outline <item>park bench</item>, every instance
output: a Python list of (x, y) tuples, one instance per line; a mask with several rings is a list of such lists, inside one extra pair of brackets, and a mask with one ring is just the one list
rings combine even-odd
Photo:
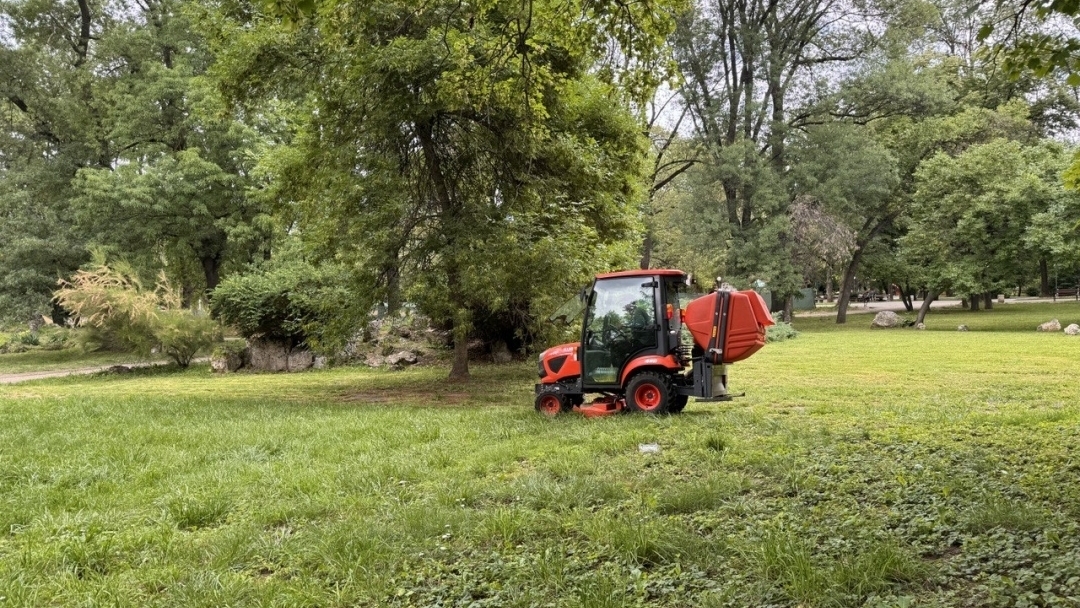
[(1078, 290), (1077, 288), (1059, 288), (1055, 290), (1055, 298), (1076, 298)]

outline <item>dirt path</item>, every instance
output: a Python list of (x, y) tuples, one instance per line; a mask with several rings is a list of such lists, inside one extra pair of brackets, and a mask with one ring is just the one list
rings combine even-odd
[(155, 363), (141, 363), (114, 364), (89, 367), (43, 371), (0, 374), (0, 384), (11, 384), (33, 380), (64, 377), (75, 375), (87, 375), (102, 372), (119, 365), (128, 368), (132, 368), (147, 367)]
[[(122, 367), (132, 369), (161, 365), (166, 365), (170, 364), (164, 361), (148, 362), (139, 362), (118, 364), (116, 363), (96, 366), (31, 372), (9, 373), (0, 373), (0, 384), (12, 384), (34, 380), (65, 377), (75, 375), (87, 375), (106, 371), (114, 367)], [(192, 364), (208, 361), (208, 357), (200, 357), (192, 360)]]

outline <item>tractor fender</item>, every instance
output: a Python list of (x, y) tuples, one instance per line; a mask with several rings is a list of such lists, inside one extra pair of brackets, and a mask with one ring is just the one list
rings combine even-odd
[(682, 370), (683, 366), (677, 361), (673, 355), (660, 356), (658, 355), (644, 355), (636, 358), (626, 365), (621, 376), (620, 384), (624, 386), (629, 378), (636, 372), (651, 368), (655, 368), (669, 372), (676, 372)]

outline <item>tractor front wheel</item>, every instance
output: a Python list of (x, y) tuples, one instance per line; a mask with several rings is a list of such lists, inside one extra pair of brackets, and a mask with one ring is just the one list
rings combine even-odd
[(656, 372), (646, 371), (634, 375), (627, 385), (626, 394), (627, 410), (656, 414), (668, 413), (674, 410), (676, 397), (670, 375)]
[(564, 395), (556, 393), (545, 392), (537, 395), (535, 402), (535, 408), (537, 412), (549, 417), (553, 417), (562, 412), (571, 410), (571, 406), (568, 400)]

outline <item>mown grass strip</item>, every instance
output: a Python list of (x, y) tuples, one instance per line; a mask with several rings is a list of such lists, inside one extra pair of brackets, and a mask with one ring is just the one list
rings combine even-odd
[[(1080, 595), (1080, 450), (1075, 363), (1080, 357), (1080, 340), (1032, 331), (1051, 309), (1031, 306), (1014, 325), (1032, 330), (977, 331), (973, 320), (971, 332), (799, 327), (799, 338), (770, 346), (732, 369), (732, 385), (748, 397), (726, 404), (691, 404), (681, 417), (541, 418), (532, 411), (532, 366), (478, 367), (469, 385), (447, 385), (439, 368), (381, 372), (350, 368), (291, 375), (211, 375), (206, 369), (47, 381), (0, 388), (0, 594), (10, 606), (105, 604), (125, 606), (240, 605), (407, 606), (702, 606), (1015, 605), (1024, 600), (1066, 606)], [(659, 443), (659, 454), (640, 454), (639, 443)], [(981, 319), (1008, 312), (1004, 309), (967, 315)]]

